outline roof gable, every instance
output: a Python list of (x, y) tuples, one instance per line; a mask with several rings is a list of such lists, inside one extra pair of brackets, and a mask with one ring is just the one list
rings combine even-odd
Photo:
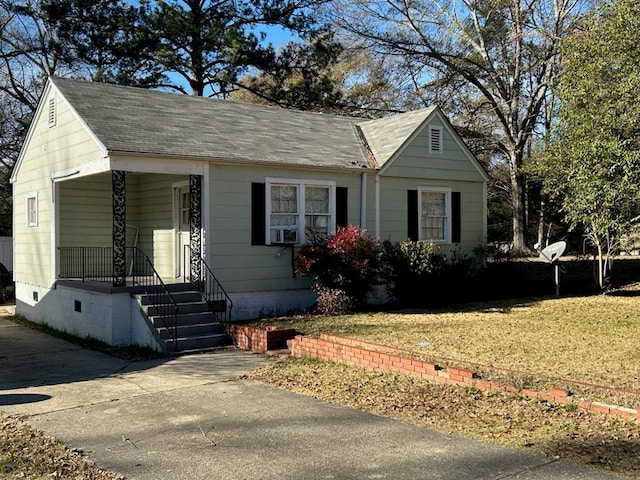
[(106, 156), (106, 150), (104, 146), (70, 104), (66, 102), (64, 96), (53, 82), (49, 79), (44, 86), (41, 96), (20, 151), (10, 179), (11, 183), (15, 182), (22, 166), (25, 156), (34, 136), (44, 133), (41, 129), (49, 129), (52, 127), (59, 127), (59, 118), (63, 110), (72, 117), (74, 122), (78, 122), (81, 127), (102, 154)]
[(379, 166), (385, 165), (415, 133), (419, 128), (433, 112), (436, 108), (429, 108), (408, 112), (380, 119), (364, 122), (359, 124), (370, 150)]
[[(377, 158), (380, 163), (381, 174), (393, 165), (396, 160), (409, 145), (426, 130), (433, 120), (437, 120), (437, 126), (445, 129), (449, 135), (454, 141), (460, 152), (485, 182), (489, 180), (488, 174), (458, 134), (440, 108), (435, 107), (409, 112), (385, 119), (377, 120), (372, 122), (370, 135), (379, 137), (381, 146), (379, 152), (381, 159)], [(398, 134), (394, 139), (393, 133)], [(427, 153), (425, 149), (425, 159)]]

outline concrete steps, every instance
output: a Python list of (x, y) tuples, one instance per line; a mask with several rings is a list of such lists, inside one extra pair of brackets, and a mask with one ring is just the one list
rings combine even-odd
[(234, 344), (219, 320), (218, 314), (225, 311), (227, 307), (226, 302), (215, 302), (211, 304), (204, 301), (200, 293), (192, 288), (189, 284), (175, 284), (166, 286), (177, 306), (177, 318), (176, 339), (172, 338), (173, 329), (171, 327), (172, 315), (163, 320), (162, 312), (173, 313), (174, 307), (167, 295), (155, 295), (139, 294), (135, 295), (142, 312), (146, 317), (151, 328), (155, 330), (155, 337), (163, 347), (166, 354), (171, 355), (190, 353), (230, 347)]

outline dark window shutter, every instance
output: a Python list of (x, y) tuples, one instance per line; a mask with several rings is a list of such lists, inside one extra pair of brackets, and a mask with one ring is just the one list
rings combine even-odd
[(265, 205), (265, 183), (252, 183), (251, 194), (251, 245), (265, 245), (266, 212)]
[(348, 224), (348, 196), (347, 198), (348, 188), (346, 187), (336, 187), (336, 227), (346, 227)]
[(418, 190), (407, 190), (407, 223), (408, 227), (407, 234), (408, 239), (412, 241), (419, 241), (418, 222)]
[(452, 192), (451, 196), (452, 228), (452, 243), (461, 243), (461, 192)]

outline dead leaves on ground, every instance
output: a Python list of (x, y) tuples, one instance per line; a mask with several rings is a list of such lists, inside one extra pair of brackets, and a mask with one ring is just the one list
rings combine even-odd
[(78, 451), (66, 447), (51, 437), (29, 427), (18, 418), (4, 415), (0, 411), (0, 478), (8, 480), (26, 479), (31, 480), (52, 479), (86, 480), (124, 480), (122, 476), (100, 469)]
[(431, 384), (416, 378), (390, 373), (368, 372), (340, 364), (320, 362), (316, 360), (291, 358), (253, 373), (248, 378), (339, 404), (394, 418), (423, 427), (483, 440), (581, 464), (595, 465), (613, 472), (640, 477), (640, 425), (633, 420), (588, 412), (571, 405), (559, 405), (511, 394)]

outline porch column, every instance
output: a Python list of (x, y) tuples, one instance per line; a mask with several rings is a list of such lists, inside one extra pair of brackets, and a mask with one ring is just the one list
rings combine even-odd
[(126, 286), (126, 194), (125, 171), (112, 171), (112, 206), (113, 226), (112, 230), (113, 234), (112, 242), (113, 258), (113, 286)]
[(202, 201), (202, 189), (201, 176), (197, 175), (189, 175), (190, 203), (189, 207), (190, 213), (190, 273), (192, 282), (201, 280), (200, 263), (202, 248)]

